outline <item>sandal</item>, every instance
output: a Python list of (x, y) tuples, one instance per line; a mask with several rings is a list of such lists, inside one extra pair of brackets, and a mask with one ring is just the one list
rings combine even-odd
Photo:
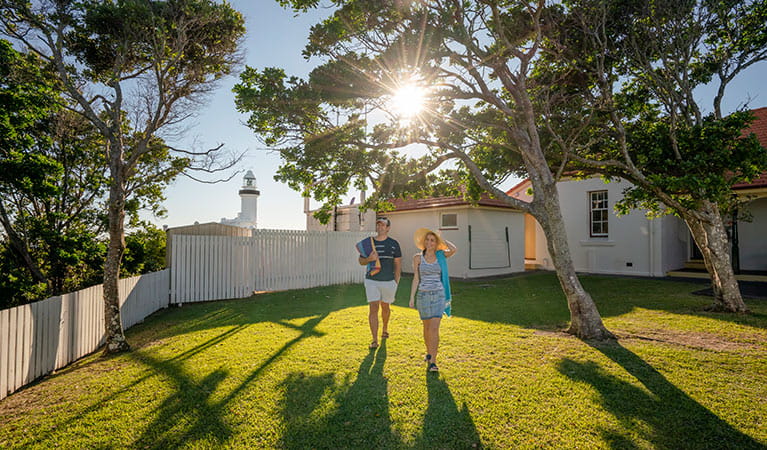
[(375, 349), (379, 347), (379, 345), (377, 341), (373, 341), (369, 346), (369, 349)]
[(428, 363), (429, 363), (431, 359), (431, 355), (427, 353), (425, 356), (424, 360)]
[(381, 338), (382, 336), (382, 340), (383, 339), (389, 338), (389, 333), (387, 332), (383, 332)]
[(435, 363), (431, 363), (428, 368), (428, 371), (433, 372), (438, 372), (439, 370), (436, 364)]

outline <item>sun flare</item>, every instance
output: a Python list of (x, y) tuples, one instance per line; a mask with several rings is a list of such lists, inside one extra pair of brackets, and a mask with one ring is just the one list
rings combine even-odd
[(426, 90), (422, 87), (414, 83), (408, 83), (399, 87), (391, 98), (391, 106), (393, 111), (400, 119), (409, 120), (413, 118), (423, 111), (426, 98)]

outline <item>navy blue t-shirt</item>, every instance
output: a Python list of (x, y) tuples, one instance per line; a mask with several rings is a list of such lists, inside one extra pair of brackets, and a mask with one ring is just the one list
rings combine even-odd
[(387, 239), (383, 241), (379, 241), (374, 238), (373, 239), (379, 258), (381, 265), (381, 270), (374, 276), (366, 275), (366, 278), (378, 281), (389, 281), (394, 280), (394, 258), (401, 258), (402, 256), (401, 250), (398, 242), (388, 236)]

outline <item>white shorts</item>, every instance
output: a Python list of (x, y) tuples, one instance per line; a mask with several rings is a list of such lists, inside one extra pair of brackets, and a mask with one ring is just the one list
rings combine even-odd
[(364, 284), (368, 303), (378, 301), (382, 301), (388, 304), (392, 304), (395, 300), (395, 296), (398, 284), (395, 280), (387, 281), (380, 281), (368, 279), (364, 279)]

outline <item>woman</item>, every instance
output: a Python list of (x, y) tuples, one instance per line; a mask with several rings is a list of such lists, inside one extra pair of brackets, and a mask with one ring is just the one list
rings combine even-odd
[(439, 327), (443, 313), (449, 314), (449, 303), (451, 298), (446, 259), (455, 254), (457, 249), (451, 242), (442, 240), (440, 236), (426, 228), (420, 228), (414, 235), (415, 244), (422, 251), (413, 257), (414, 278), (412, 284), (409, 304), (411, 308), (415, 306), (415, 299), (417, 290), (417, 306), (423, 325), (423, 332), (426, 349), (426, 355), (425, 359), (428, 366), (428, 370), (434, 372), (438, 371), (437, 359), (439, 340)]

